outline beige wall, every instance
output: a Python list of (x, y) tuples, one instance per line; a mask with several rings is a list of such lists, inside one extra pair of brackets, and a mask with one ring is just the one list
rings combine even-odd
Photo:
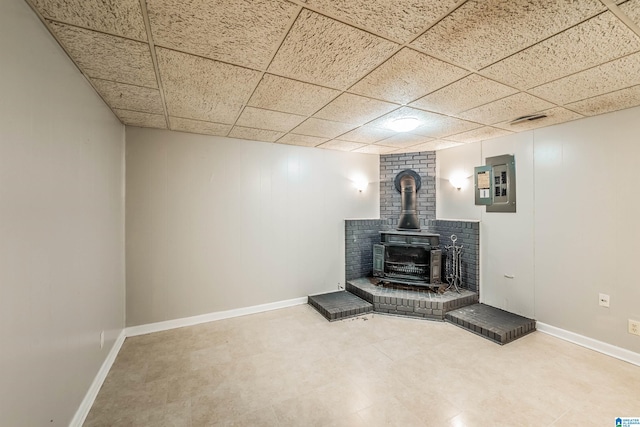
[[(0, 426), (31, 426), (68, 425), (124, 324), (124, 200), (123, 195), (124, 161), (124, 131), (122, 126), (91, 88), (24, 2), (20, 0), (2, 0), (0, 4)], [(105, 330), (105, 346), (100, 349), (100, 332)]]
[(379, 172), (379, 157), (375, 156), (166, 131), (127, 127), (127, 197), (126, 201), (127, 253), (127, 325), (138, 325), (292, 299), (315, 293), (338, 289), (338, 284), (344, 285), (344, 218), (375, 218), (379, 216), (379, 185), (374, 181), (364, 193), (358, 193), (351, 180), (359, 173), (376, 182)]
[[(627, 318), (640, 319), (640, 290), (637, 266), (637, 247), (640, 236), (640, 199), (638, 195), (637, 162), (640, 157), (640, 123), (637, 119), (640, 107), (438, 152), (437, 165), (440, 189), (437, 202), (437, 216), (448, 218), (472, 218), (481, 220), (481, 297), (484, 302), (535, 318), (544, 323), (636, 352), (640, 352), (640, 337), (627, 334)], [(456, 169), (467, 169), (471, 175), (474, 166), (483, 164), (487, 156), (516, 154), (518, 212), (514, 214), (490, 213), (474, 205), (472, 179), (467, 189), (454, 190), (446, 180)], [(611, 295), (610, 309), (598, 306), (598, 296), (601, 292)], [(515, 279), (506, 279), (503, 274), (513, 274)]]

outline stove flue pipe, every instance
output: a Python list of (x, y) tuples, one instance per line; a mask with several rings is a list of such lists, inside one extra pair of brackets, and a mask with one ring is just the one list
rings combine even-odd
[(417, 192), (421, 185), (421, 181), (420, 176), (414, 171), (409, 169), (401, 172), (397, 175), (394, 182), (396, 188), (401, 194), (401, 212), (397, 229), (400, 230), (420, 230), (420, 226), (417, 211)]

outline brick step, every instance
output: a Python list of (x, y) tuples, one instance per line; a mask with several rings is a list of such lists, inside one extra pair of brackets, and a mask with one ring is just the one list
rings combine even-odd
[(340, 320), (345, 318), (357, 316), (373, 311), (373, 305), (351, 293), (344, 291), (337, 291), (329, 293), (317, 295), (312, 295), (308, 296), (308, 303), (311, 305), (326, 318), (330, 321)]
[(443, 321), (447, 312), (465, 306), (476, 303), (478, 299), (478, 294), (465, 289), (458, 293), (454, 291), (447, 291), (443, 293), (430, 292), (426, 289), (420, 290), (397, 289), (374, 285), (367, 277), (351, 280), (346, 283), (346, 290), (374, 305), (374, 312)]
[(536, 330), (536, 321), (531, 319), (490, 306), (478, 303), (447, 312), (444, 320), (455, 325), (502, 345), (517, 339)]

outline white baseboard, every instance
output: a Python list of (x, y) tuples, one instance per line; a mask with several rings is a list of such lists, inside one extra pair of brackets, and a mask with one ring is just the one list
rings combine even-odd
[(225, 319), (264, 312), (293, 306), (298, 305), (307, 304), (309, 298), (305, 297), (302, 297), (293, 299), (253, 306), (212, 313), (160, 322), (130, 327), (126, 328), (126, 336), (129, 337), (194, 325)]
[(301, 297), (293, 299), (248, 307), (184, 318), (125, 328), (120, 334), (112, 347), (69, 425), (71, 427), (81, 427), (85, 420), (97, 396), (99, 391), (121, 348), (124, 342), (126, 337), (140, 335), (209, 322), (279, 309), (308, 303), (308, 297)]
[(126, 338), (125, 331), (124, 328), (117, 338), (93, 381), (91, 385), (79, 407), (69, 425), (71, 427), (81, 427), (86, 419), (102, 385), (108, 374)]
[(565, 330), (540, 322), (536, 322), (536, 329), (540, 332), (550, 335), (581, 346), (604, 354), (624, 361), (635, 365), (640, 366), (640, 354), (635, 352), (584, 336)]

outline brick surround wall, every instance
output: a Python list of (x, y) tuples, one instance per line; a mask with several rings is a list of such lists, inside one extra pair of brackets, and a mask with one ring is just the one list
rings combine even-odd
[(474, 292), (479, 292), (479, 221), (438, 220), (430, 220), (428, 226), (431, 231), (440, 234), (440, 246), (445, 254), (445, 247), (451, 245), (451, 235), (454, 234), (457, 236), (456, 246), (463, 246), (461, 259), (462, 263), (462, 287), (470, 290)]
[(380, 242), (380, 236), (379, 232), (387, 227), (383, 225), (384, 221), (380, 219), (352, 220), (347, 219), (345, 222), (345, 254), (346, 258), (345, 263), (346, 268), (345, 273), (346, 280), (356, 279), (362, 277), (367, 277), (372, 275), (373, 260), (373, 244)]
[(435, 219), (436, 203), (436, 173), (435, 169), (436, 153), (432, 151), (408, 154), (393, 154), (380, 156), (380, 218), (386, 220), (389, 229), (393, 229), (397, 226), (401, 208), (401, 195), (394, 187), (394, 179), (399, 172), (406, 169), (412, 169), (421, 176), (421, 187), (417, 194), (417, 208), (421, 226), (426, 226), (426, 220)]

